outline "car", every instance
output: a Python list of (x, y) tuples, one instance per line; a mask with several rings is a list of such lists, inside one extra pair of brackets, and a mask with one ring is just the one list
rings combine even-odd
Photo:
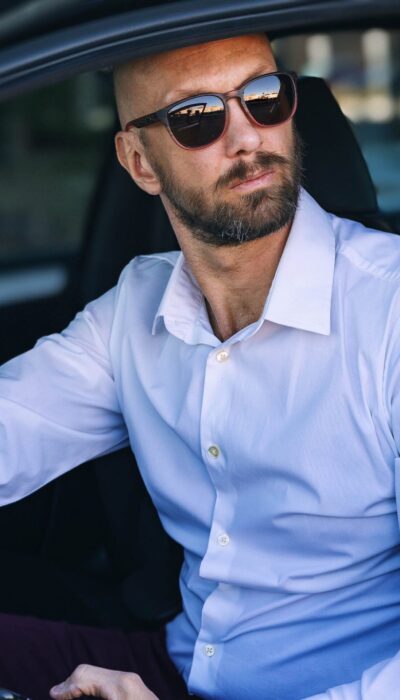
[[(135, 255), (168, 250), (178, 245), (159, 202), (138, 190), (115, 160), (113, 134), (118, 127), (113, 101), (111, 73), (113, 66), (126, 60), (175, 47), (262, 30), (270, 36), (281, 66), (308, 77), (299, 80), (300, 100), (297, 121), (305, 143), (305, 183), (326, 209), (399, 234), (400, 228), (400, 3), (396, 0), (196, 0), (137, 2), (133, 0), (59, 0), (56, 5), (48, 0), (3, 1), (0, 11), (0, 293), (1, 363), (31, 347), (38, 337), (61, 330), (83, 305), (113, 285), (126, 262)], [(1, 549), (0, 607), (2, 611), (121, 629), (152, 628), (172, 618), (180, 608), (178, 577), (183, 553), (162, 529), (131, 452), (126, 449), (79, 466), (19, 502), (0, 508)]]

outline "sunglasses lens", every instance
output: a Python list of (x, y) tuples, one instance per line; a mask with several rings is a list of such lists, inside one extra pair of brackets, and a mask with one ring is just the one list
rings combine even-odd
[(194, 148), (204, 146), (209, 144), (220, 137), (224, 129), (225, 123), (225, 110), (223, 101), (218, 97), (214, 95), (203, 95), (182, 101), (168, 112), (168, 121), (169, 127), (176, 141), (183, 146), (189, 148)]
[(281, 74), (262, 76), (251, 81), (246, 85), (243, 96), (246, 106), (254, 120), (261, 125), (270, 126), (284, 122), (293, 114), (295, 103), (295, 88), (294, 83), (289, 75)]

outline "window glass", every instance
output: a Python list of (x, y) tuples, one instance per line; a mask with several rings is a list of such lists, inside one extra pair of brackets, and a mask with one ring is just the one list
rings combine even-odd
[(112, 129), (115, 117), (112, 105), (110, 81), (106, 75), (84, 74), (70, 81), (34, 92), (1, 104), (0, 116), (0, 264), (22, 260), (36, 260), (75, 252), (80, 248), (88, 204), (106, 147), (106, 138)]
[(275, 41), (274, 47), (281, 64), (294, 69), (300, 74), (323, 77), (329, 84), (344, 113), (351, 121), (367, 162), (377, 190), (379, 205), (383, 212), (394, 213), (400, 210), (400, 32), (379, 29), (365, 31), (299, 36)]

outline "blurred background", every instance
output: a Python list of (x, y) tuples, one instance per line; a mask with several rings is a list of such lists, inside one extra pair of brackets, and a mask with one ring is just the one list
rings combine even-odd
[[(82, 75), (62, 84), (49, 87), (2, 104), (0, 113), (0, 305), (16, 303), (20, 300), (59, 293), (67, 282), (64, 261), (68, 259), (69, 265), (80, 252), (85, 234), (85, 221), (92, 192), (116, 123), (110, 76), (95, 73)], [(400, 32), (376, 29), (366, 31), (308, 35), (276, 40), (273, 45), (281, 67), (296, 70), (299, 74), (319, 76), (326, 79), (345, 113), (351, 121), (375, 182), (381, 211), (395, 215), (400, 209)]]
[(366, 31), (302, 36), (276, 41), (274, 45), (275, 51), (284, 67), (294, 66), (299, 75), (309, 75), (325, 78), (343, 111), (351, 121), (367, 162), (377, 190), (379, 205), (384, 213), (398, 212), (400, 207), (400, 34), (397, 30), (392, 32), (381, 29), (373, 29)]

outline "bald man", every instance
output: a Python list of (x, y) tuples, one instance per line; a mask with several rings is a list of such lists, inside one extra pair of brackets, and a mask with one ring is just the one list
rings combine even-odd
[(3, 504), (17, 499), (81, 462), (130, 444), (166, 531), (184, 547), (185, 557), (180, 579), (184, 611), (157, 633), (131, 634), (1, 616), (0, 682), (40, 699), (57, 680), (67, 679), (50, 690), (54, 700), (90, 695), (112, 700), (210, 698), (221, 700), (380, 700), (398, 697), (400, 670), (400, 538), (396, 515), (400, 439), (399, 306), (400, 247), (397, 238), (327, 214), (301, 187), (301, 145), (292, 122), (297, 103), (295, 75), (278, 70), (267, 39), (257, 34), (192, 46), (141, 59), (116, 69), (115, 83), (121, 129), (116, 136), (117, 158), (141, 189), (162, 199), (182, 251), (138, 257), (124, 269), (117, 287), (87, 306), (64, 332), (41, 340), (33, 350), (3, 366), (0, 376), (0, 497)]

